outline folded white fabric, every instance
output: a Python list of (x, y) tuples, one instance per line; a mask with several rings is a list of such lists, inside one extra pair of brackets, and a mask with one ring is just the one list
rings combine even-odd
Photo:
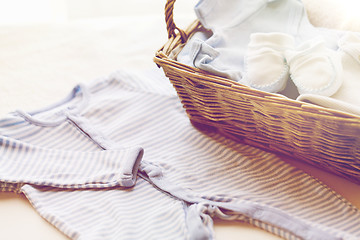
[(294, 50), (289, 50), (285, 52), (285, 56), (289, 65), (290, 76), (297, 88), (300, 94), (316, 94), (326, 96), (331, 96), (339, 89), (342, 83), (342, 67), (340, 53), (326, 47), (324, 41), (317, 39), (315, 40), (306, 41)]
[(273, 33), (255, 33), (250, 36), (250, 42), (245, 57), (245, 73), (244, 78), (240, 81), (247, 85), (257, 89), (269, 92), (281, 92), (285, 87), (289, 77), (289, 72), (288, 74), (289, 67), (284, 56), (285, 51), (294, 48), (294, 39), (291, 35), (275, 32)]
[(360, 89), (360, 33), (348, 32), (339, 40), (339, 51), (341, 56), (343, 68), (343, 83), (339, 90), (331, 97), (354, 105), (360, 107), (360, 95), (359, 97)]
[(319, 105), (325, 107), (343, 111), (346, 112), (357, 115), (360, 115), (360, 99), (359, 95), (360, 83), (360, 34), (353, 32), (348, 32), (343, 34), (338, 43), (339, 49), (339, 54), (341, 59), (341, 63), (343, 67), (342, 79), (342, 83), (338, 91), (330, 97), (323, 96), (311, 94), (301, 94), (296, 100), (308, 102)]
[(357, 115), (360, 115), (360, 106), (358, 106), (342, 101), (329, 97), (319, 95), (311, 94), (302, 94), (296, 99), (299, 101), (307, 102), (315, 104), (323, 107), (330, 108), (335, 110), (339, 110), (345, 112)]

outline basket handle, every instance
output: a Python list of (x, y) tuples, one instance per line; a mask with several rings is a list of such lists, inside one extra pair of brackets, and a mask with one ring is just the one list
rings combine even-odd
[(181, 37), (183, 43), (186, 42), (187, 38), (187, 34), (182, 30), (178, 28), (175, 24), (173, 20), (173, 14), (174, 4), (176, 0), (167, 0), (165, 7), (165, 19), (167, 27), (168, 36), (169, 40), (171, 37), (176, 37), (176, 35), (175, 31), (176, 29), (179, 33)]

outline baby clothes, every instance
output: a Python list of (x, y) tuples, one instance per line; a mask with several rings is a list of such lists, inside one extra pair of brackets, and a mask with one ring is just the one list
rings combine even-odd
[(360, 115), (360, 96), (359, 98), (360, 81), (358, 76), (360, 75), (360, 34), (353, 32), (347, 32), (340, 38), (339, 43), (339, 50), (338, 50), (341, 60), (341, 64), (343, 68), (343, 72), (341, 77), (342, 83), (338, 90), (330, 97), (321, 96), (313, 94), (301, 94), (296, 100), (304, 101), (316, 104), (325, 107), (343, 111), (357, 115)]
[[(39, 213), (52, 224), (72, 239), (213, 239), (212, 218), (220, 218), (226, 220), (247, 222), (286, 239), (360, 239), (360, 211), (350, 203), (314, 178), (284, 162), (276, 155), (245, 145), (231, 141), (216, 133), (203, 134), (192, 127), (172, 87), (162, 75), (151, 73), (132, 73), (119, 71), (104, 79), (97, 80), (86, 86), (81, 85), (75, 89), (68, 99), (43, 110), (30, 113), (18, 111), (0, 120), (0, 133), (4, 138), (45, 149), (45, 153), (55, 151), (83, 152), (84, 156), (89, 152), (100, 152), (115, 151), (134, 146), (140, 146), (145, 149), (138, 171), (139, 178), (133, 188), (118, 186), (103, 188), (87, 188), (83, 189), (57, 188), (47, 185), (36, 185), (29, 181), (23, 181), (18, 186), (14, 180), (9, 184), (4, 177), (3, 188), (24, 193)], [(20, 157), (15, 159), (21, 164), (25, 152), (21, 152)], [(64, 161), (71, 161), (71, 153)], [(87, 165), (83, 164), (84, 170), (90, 170)], [(121, 166), (122, 159), (116, 159)], [(0, 148), (4, 149), (4, 143)]]
[(360, 72), (360, 34), (353, 32), (347, 32), (339, 41), (339, 50), (341, 54), (342, 63), (344, 70), (343, 79), (343, 83), (341, 87), (332, 97), (338, 100), (353, 104), (354, 105), (360, 107), (360, 95), (359, 97), (360, 82), (359, 78)]
[[(358, 75), (358, 63), (357, 50), (359, 39), (358, 34), (321, 28), (316, 28), (309, 22), (303, 5), (300, 0), (259, 0), (251, 1), (237, 0), (233, 1), (213, 0), (200, 0), (195, 7), (195, 12), (202, 25), (212, 33), (201, 30), (193, 35), (177, 56), (179, 62), (237, 81), (242, 84), (264, 91), (280, 93), (286, 96), (302, 101), (310, 102), (322, 106), (348, 112), (359, 115), (359, 103), (357, 93), (359, 82), (355, 80)], [(286, 86), (291, 79), (290, 88)]]
[(343, 81), (342, 71), (343, 72), (340, 55), (337, 51), (326, 48), (324, 41), (320, 40), (313, 40), (304, 42), (294, 49), (290, 49), (284, 52), (287, 63), (289, 66), (289, 71), (291, 78), (300, 94), (314, 94), (324, 96), (331, 96), (338, 91)]
[[(0, 120), (0, 134), (4, 140), (0, 148), (2, 163), (11, 172), (0, 171), (0, 191), (10, 191), (24, 194), (40, 215), (71, 239), (200, 239), (209, 232), (206, 225), (200, 222), (200, 217), (193, 219), (187, 219), (190, 205), (161, 191), (147, 181), (137, 177), (136, 186), (130, 187), (127, 178), (135, 179), (129, 173), (135, 174), (143, 150), (136, 144), (122, 146), (104, 137), (80, 112), (86, 113), (90, 116), (100, 116), (117, 121), (119, 116), (124, 115), (128, 125), (125, 129), (131, 130), (134, 126), (131, 116), (125, 113), (133, 107), (125, 102), (132, 98), (131, 84), (127, 85), (109, 78), (108, 81), (99, 80), (87, 87), (81, 85), (74, 88), (71, 94), (62, 101), (49, 107), (30, 113), (17, 111)], [(155, 87), (158, 80), (150, 75), (144, 80), (143, 85), (148, 87), (148, 79)], [(199, 226), (196, 230), (188, 225), (195, 223)], [(135, 162), (133, 170), (128, 172), (131, 163)], [(152, 175), (155, 169), (150, 169), (147, 174)], [(166, 92), (159, 86), (158, 91)], [(107, 91), (98, 92), (104, 87)], [(192, 211), (192, 216), (197, 214)]]
[(331, 96), (339, 89), (342, 83), (342, 67), (340, 55), (337, 51), (325, 47), (325, 42), (320, 39), (307, 41), (295, 47), (294, 42), (294, 38), (290, 35), (282, 33), (254, 33), (250, 35), (250, 40), (245, 57), (245, 72), (242, 81), (244, 84), (263, 91), (272, 92), (279, 92), (285, 89), (289, 76), (296, 86), (297, 90), (300, 94), (315, 94), (325, 96)]
[(292, 36), (281, 33), (255, 33), (250, 36), (250, 41), (246, 52), (245, 61), (245, 73), (242, 82), (246, 85), (253, 87), (257, 89), (269, 92), (279, 92), (285, 89), (289, 75), (289, 67), (284, 56), (285, 52), (289, 49), (293, 49), (294, 45), (294, 40)]
[[(253, 1), (239, 0), (234, 1), (214, 0), (201, 0), (195, 7), (195, 11), (199, 20), (205, 28), (209, 29), (213, 32), (212, 36), (205, 41), (192, 37), (178, 56), (177, 61), (241, 82), (241, 84), (244, 71), (244, 58), (249, 41), (251, 33), (260, 33), (281, 32), (293, 36), (296, 44), (309, 40), (321, 34), (319, 30), (312, 26), (308, 20), (302, 2), (298, 0), (257, 0)], [(187, 56), (191, 56), (192, 61), (187, 61)], [(329, 39), (329, 44), (334, 41)]]
[(325, 96), (331, 96), (338, 90), (342, 82), (342, 76), (341, 58), (336, 51), (338, 35), (312, 26), (308, 20), (302, 2), (298, 0), (267, 0), (245, 1), (241, 0), (233, 1), (202, 0), (194, 7), (199, 20), (205, 28), (212, 30), (213, 36), (208, 36), (204, 34), (195, 34), (185, 46), (178, 56), (178, 61), (234, 80), (257, 89), (269, 92), (279, 92), (284, 89), (289, 78), (289, 74), (297, 87), (300, 94), (317, 94)]

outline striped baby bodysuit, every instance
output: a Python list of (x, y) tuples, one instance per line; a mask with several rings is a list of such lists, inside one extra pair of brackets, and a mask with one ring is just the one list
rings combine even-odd
[[(3, 164), (7, 164), (9, 146), (17, 145), (10, 159), (26, 169), (26, 161), (35, 161), (38, 169), (29, 169), (27, 174), (20, 176), (16, 170), (11, 171), (11, 178), (1, 171), (2, 189), (24, 193), (39, 214), (72, 239), (213, 239), (212, 218), (220, 218), (231, 221), (244, 221), (287, 239), (360, 239), (360, 212), (357, 208), (316, 179), (284, 162), (276, 155), (229, 140), (214, 132), (205, 135), (194, 128), (189, 121), (173, 89), (164, 76), (154, 71), (140, 73), (118, 71), (103, 79), (99, 79), (85, 85), (78, 85), (69, 96), (59, 103), (38, 111), (29, 113), (17, 111), (0, 120), (0, 134), (3, 140), (0, 147)], [(136, 184), (132, 187), (121, 184), (114, 169), (119, 169), (125, 161), (121, 151), (132, 148), (133, 154), (127, 155), (134, 174), (139, 163)], [(40, 175), (32, 174), (38, 172), (44, 174), (51, 173), (52, 165), (47, 166), (46, 159), (64, 164), (62, 174), (35, 181)], [(26, 156), (29, 151), (19, 150), (20, 146), (41, 150), (37, 157)], [(121, 157), (107, 158), (107, 152), (117, 153)], [(104, 163), (107, 170), (102, 175), (97, 172)], [(66, 170), (77, 173), (77, 178), (72, 179)], [(53, 151), (63, 157), (47, 155)], [(95, 185), (81, 188), (82, 184), (90, 183)], [(83, 168), (71, 168), (72, 164)], [(87, 159), (89, 153), (95, 154)], [(143, 147), (144, 155), (140, 160)], [(83, 157), (76, 158), (77, 153)]]

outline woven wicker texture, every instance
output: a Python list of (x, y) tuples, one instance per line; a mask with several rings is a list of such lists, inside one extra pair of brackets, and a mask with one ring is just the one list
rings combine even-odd
[(272, 151), (289, 155), (298, 160), (302, 160), (360, 184), (360, 116), (350, 114), (290, 99), (284, 96), (260, 91), (240, 84), (234, 81), (214, 75), (205, 71), (184, 65), (171, 58), (171, 52), (182, 47), (187, 38), (202, 26), (197, 20), (184, 31), (176, 27), (173, 20), (173, 9), (175, 0), (168, 0), (165, 9), (165, 14), (169, 39), (167, 43), (157, 52), (154, 60), (157, 65), (161, 67), (175, 88), (190, 119), (195, 126), (202, 126), (202, 129), (215, 129), (230, 138), (255, 146)]

